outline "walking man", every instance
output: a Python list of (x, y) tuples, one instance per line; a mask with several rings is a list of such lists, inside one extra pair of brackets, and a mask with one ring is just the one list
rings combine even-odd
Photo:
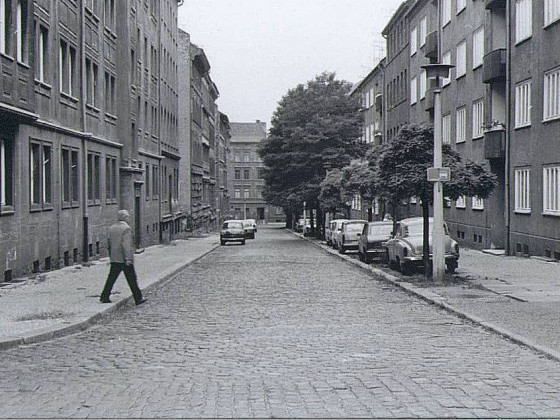
[(137, 306), (147, 301), (142, 297), (142, 293), (137, 284), (137, 278), (134, 267), (134, 249), (131, 229), (129, 223), (130, 216), (128, 210), (118, 210), (118, 222), (113, 225), (109, 228), (108, 246), (110, 257), (110, 271), (104, 288), (100, 298), (101, 303), (110, 303), (110, 294), (115, 282), (123, 270)]

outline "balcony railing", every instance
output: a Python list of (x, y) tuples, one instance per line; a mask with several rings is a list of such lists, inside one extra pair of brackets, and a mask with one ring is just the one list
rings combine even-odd
[(498, 128), (485, 131), (484, 136), (484, 154), (485, 158), (490, 160), (501, 159), (505, 158), (505, 128)]
[(497, 49), (485, 55), (483, 61), (483, 83), (490, 83), (505, 80), (506, 74), (506, 62), (507, 58), (506, 53), (506, 49)]

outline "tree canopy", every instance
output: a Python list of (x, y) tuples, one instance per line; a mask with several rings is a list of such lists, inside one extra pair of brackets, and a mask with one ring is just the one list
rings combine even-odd
[(273, 116), (268, 138), (263, 141), (258, 149), (265, 166), (263, 177), (265, 181), (264, 198), (271, 204), (283, 207), (287, 214), (295, 214), (305, 200), (309, 207), (317, 207), (322, 182), (326, 174), (326, 169), (341, 168), (349, 164), (351, 160), (364, 154), (364, 148), (360, 141), (361, 133), (359, 100), (349, 96), (351, 83), (337, 79), (334, 73), (323, 73), (313, 79), (290, 90), (281, 100)]

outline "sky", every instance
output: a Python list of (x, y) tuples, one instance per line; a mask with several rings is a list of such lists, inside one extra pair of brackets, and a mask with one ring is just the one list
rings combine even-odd
[(179, 10), (179, 27), (190, 34), (192, 42), (203, 48), (211, 65), (210, 76), (221, 92), (217, 103), (220, 111), (226, 114), (231, 122), (252, 122), (260, 120), (269, 124), (278, 102), (290, 89), (313, 78), (325, 71), (335, 71), (338, 78), (357, 83), (367, 75), (384, 55), (385, 41), (380, 33), (403, 0), (186, 0)]

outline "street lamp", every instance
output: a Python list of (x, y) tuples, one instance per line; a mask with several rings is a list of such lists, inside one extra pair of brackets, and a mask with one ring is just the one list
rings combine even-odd
[(434, 168), (428, 171), (428, 180), (434, 182), (434, 191), (433, 214), (434, 222), (432, 238), (433, 249), (432, 266), (432, 270), (433, 281), (438, 282), (442, 282), (444, 277), (445, 269), (444, 227), (443, 208), (443, 186), (442, 182), (449, 179), (450, 176), (448, 168), (443, 168), (442, 147), (442, 124), (441, 101), (441, 89), (439, 85), (440, 78), (448, 78), (450, 69), (455, 66), (448, 64), (429, 64), (421, 66), (426, 72), (427, 79), (435, 79), (435, 87), (433, 88), (434, 102)]

